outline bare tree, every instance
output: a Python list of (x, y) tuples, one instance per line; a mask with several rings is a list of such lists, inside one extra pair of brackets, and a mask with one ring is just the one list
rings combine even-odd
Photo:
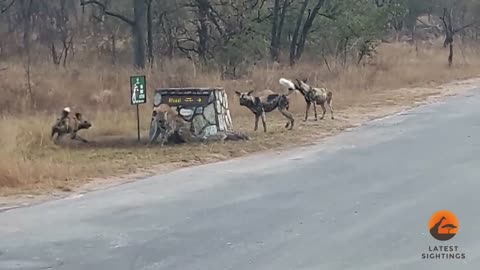
[(147, 8), (147, 43), (148, 59), (148, 63), (149, 61), (151, 67), (153, 67), (154, 61), (153, 46), (153, 34), (152, 29), (153, 25), (152, 12), (152, 0), (146, 0)]
[(32, 22), (33, 4), (33, 0), (20, 0), (21, 17), (23, 22), (24, 34), (23, 32), (24, 55), (24, 64), (25, 74), (27, 82), (27, 96), (29, 99), (31, 107), (35, 107), (35, 105), (31, 80), (31, 42), (30, 44), (31, 38)]
[(15, 2), (15, 0), (12, 0), (9, 2), (4, 1), (0, 2), (0, 13), (4, 13), (11, 7), (12, 7)]
[(209, 15), (211, 6), (209, 0), (191, 0), (187, 6), (187, 7), (191, 7), (196, 9), (197, 18), (194, 22), (196, 29), (198, 37), (198, 41), (197, 48), (187, 49), (182, 47), (181, 49), (190, 51), (194, 51), (198, 54), (199, 58), (206, 62), (209, 49), (209, 29), (208, 25), (209, 19)]
[(134, 12), (134, 19), (131, 19), (123, 15), (107, 10), (106, 4), (99, 1), (93, 0), (81, 0), (81, 6), (91, 5), (95, 5), (101, 9), (103, 13), (109, 16), (119, 19), (124, 22), (128, 24), (131, 28), (132, 34), (134, 37), (134, 65), (138, 68), (145, 69), (145, 31), (146, 9), (146, 5), (145, 0), (134, 0), (133, 6)]
[(275, 0), (273, 11), (272, 23), (271, 38), (270, 52), (272, 61), (278, 61), (279, 53), (280, 52), (281, 36), (283, 29), (286, 13), (288, 7), (292, 2), (292, 0), (283, 0), (283, 5), (279, 5), (281, 0)]
[(310, 0), (304, 0), (301, 8), (300, 13), (297, 19), (295, 30), (292, 39), (290, 49), (290, 65), (294, 65), (297, 60), (299, 60), (303, 52), (307, 38), (312, 26), (314, 21), (319, 13), (320, 9), (325, 5), (326, 0), (317, 0), (316, 4), (312, 10), (308, 10), (308, 14), (304, 24), (302, 25), (303, 18), (308, 5)]
[(472, 22), (459, 27), (454, 26), (454, 8), (443, 8), (443, 14), (440, 18), (443, 23), (445, 34), (445, 38), (443, 46), (445, 48), (449, 45), (449, 50), (448, 63), (450, 67), (453, 62), (453, 54), (454, 36), (461, 31), (462, 31), (477, 24), (479, 22), (477, 21)]
[[(68, 58), (73, 47), (74, 30), (71, 26), (70, 18), (70, 14), (72, 11), (67, 4), (68, 0), (58, 0), (59, 5), (43, 5), (43, 12), (45, 19), (40, 31), (43, 33), (43, 39), (45, 43), (47, 43), (50, 49), (53, 63), (57, 66), (61, 64), (65, 67)], [(57, 43), (59, 40), (60, 46)]]

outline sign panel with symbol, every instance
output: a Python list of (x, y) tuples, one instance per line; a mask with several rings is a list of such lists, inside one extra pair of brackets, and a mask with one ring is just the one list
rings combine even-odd
[(146, 87), (146, 80), (145, 76), (133, 76), (131, 77), (130, 78), (131, 98), (131, 105), (143, 104), (147, 102)]

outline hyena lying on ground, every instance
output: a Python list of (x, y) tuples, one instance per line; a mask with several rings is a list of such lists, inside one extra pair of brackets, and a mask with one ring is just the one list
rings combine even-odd
[(229, 141), (247, 140), (250, 138), (243, 134), (235, 132), (219, 132), (213, 135), (207, 136), (195, 136), (193, 130), (189, 127), (189, 123), (184, 120), (178, 113), (169, 106), (165, 104), (162, 104), (155, 108), (152, 113), (152, 125), (150, 137), (150, 143), (154, 143), (158, 139), (161, 146), (168, 142), (177, 143), (208, 142)]
[(177, 137), (184, 142), (188, 142), (192, 140), (191, 131), (187, 127), (186, 122), (169, 106), (165, 104), (161, 104), (161, 105), (155, 108), (152, 113), (152, 127), (151, 132), (154, 132), (150, 136), (150, 143), (156, 142), (158, 138), (161, 146), (162, 146), (173, 136)]
[[(83, 119), (82, 113), (76, 113), (72, 116), (70, 116), (70, 108), (65, 108), (63, 112), (61, 117), (57, 119), (56, 123), (52, 126), (51, 131), (51, 138), (56, 142), (65, 135), (70, 134), (70, 138), (73, 140), (78, 140), (87, 143), (88, 141), (77, 134), (79, 130), (85, 129), (89, 129), (92, 125), (89, 121)], [(58, 137), (54, 138), (55, 134)]]
[(333, 100), (333, 93), (326, 88), (315, 88), (310, 86), (306, 83), (308, 79), (300, 80), (296, 79), (295, 87), (304, 97), (307, 105), (306, 108), (305, 118), (304, 121), (307, 121), (308, 117), (308, 113), (312, 104), (314, 109), (315, 116), (315, 120), (318, 121), (318, 117), (316, 107), (316, 105), (321, 105), (323, 112), (322, 117), (319, 119), (324, 119), (326, 112), (325, 103), (327, 104), (330, 110), (331, 114), (331, 119), (334, 119), (333, 112), (332, 104)]
[(264, 132), (267, 132), (266, 121), (266, 114), (273, 111), (277, 109), (290, 121), (286, 123), (285, 128), (289, 128), (289, 130), (292, 130), (294, 126), (294, 119), (292, 114), (288, 111), (289, 107), (289, 103), (288, 96), (293, 92), (294, 88), (290, 89), (293, 84), (288, 86), (289, 89), (288, 94), (277, 94), (270, 90), (264, 90), (257, 98), (251, 95), (254, 91), (245, 92), (243, 93), (236, 91), (234, 92), (240, 97), (240, 105), (246, 107), (252, 111), (255, 116), (255, 124), (254, 131), (257, 131), (258, 127), (258, 122), (261, 117), (262, 123), (264, 128)]

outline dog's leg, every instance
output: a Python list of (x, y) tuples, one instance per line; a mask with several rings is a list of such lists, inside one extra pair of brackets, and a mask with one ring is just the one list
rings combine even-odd
[(168, 135), (166, 131), (165, 133), (161, 134), (160, 143), (160, 147), (163, 147), (168, 140), (169, 134)]
[(291, 124), (289, 130), (292, 130), (294, 126), (294, 120), (293, 115), (288, 111), (284, 109), (286, 108), (279, 108), (279, 111), (289, 120)]
[(333, 113), (334, 115), (332, 103), (334, 101), (330, 99), (328, 103), (329, 108), (331, 113), (331, 119), (334, 119), (334, 116)]
[[(290, 124), (290, 121), (287, 121), (285, 127), (285, 128), (289, 128)], [(288, 112), (288, 109), (285, 110)]]
[(305, 117), (304, 122), (306, 122), (308, 118), (308, 114), (311, 106), (311, 102), (307, 102), (306, 109)]
[[(288, 111), (289, 111), (289, 103), (288, 101), (285, 107), (285, 110)], [(285, 128), (288, 128), (290, 124), (290, 120), (289, 122), (288, 120), (285, 126)]]
[(55, 135), (56, 134), (55, 132), (53, 136), (52, 134), (52, 138), (51, 138), (54, 143), (57, 143), (60, 136), (60, 134), (57, 134), (56, 138)]
[(318, 121), (318, 116), (316, 106), (316, 102), (313, 102), (313, 106), (315, 117), (315, 121)]
[(80, 136), (77, 135), (77, 138), (81, 140), (80, 141), (84, 143), (88, 143), (89, 141), (85, 139)]
[[(52, 129), (51, 136), (51, 140), (55, 142), (57, 141), (58, 137), (60, 134), (57, 129), (53, 128)], [(57, 137), (54, 136), (57, 135)]]
[(88, 143), (88, 140), (85, 139), (80, 136), (77, 135), (74, 139), (73, 137), (73, 140), (77, 140), (83, 142), (84, 143)]
[(260, 116), (257, 114), (255, 114), (255, 124), (254, 131), (257, 131), (258, 127), (258, 123)]
[(80, 141), (84, 143), (88, 143), (88, 141), (80, 136), (76, 134), (78, 133), (75, 131), (73, 131), (71, 137), (72, 140), (76, 140)]
[(322, 108), (323, 114), (322, 112), (322, 117), (319, 119), (323, 120), (326, 113), (326, 110), (324, 102), (320, 103), (320, 104)]
[(266, 117), (265, 112), (262, 112), (261, 117), (262, 122), (264, 129), (265, 134), (267, 132), (266, 121)]
[(55, 139), (54, 137), (54, 142), (56, 143), (63, 138), (66, 134), (66, 133), (57, 132), (57, 135)]

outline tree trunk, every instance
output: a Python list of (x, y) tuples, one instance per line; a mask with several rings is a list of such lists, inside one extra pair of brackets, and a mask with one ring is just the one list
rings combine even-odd
[(207, 25), (208, 17), (208, 6), (207, 6), (201, 1), (199, 1), (198, 11), (199, 13), (199, 23), (198, 27), (199, 43), (198, 54), (200, 58), (201, 59), (205, 62), (207, 60), (208, 46), (208, 41), (209, 37), (208, 32), (208, 23)]
[(147, 34), (148, 54), (148, 60), (150, 64), (151, 68), (152, 68), (154, 63), (153, 44), (152, 24), (152, 12), (151, 10), (152, 0), (149, 0), (147, 4)]
[(295, 60), (300, 60), (301, 56), (303, 53), (306, 41), (314, 21), (323, 5), (325, 4), (326, 0), (318, 0), (317, 4), (307, 18), (303, 27), (302, 33), (301, 34), (299, 43), (296, 51)]
[(161, 28), (162, 32), (163, 32), (162, 36), (164, 36), (166, 40), (165, 42), (167, 47), (166, 50), (166, 55), (170, 60), (173, 59), (174, 54), (175, 50), (176, 40), (174, 34), (174, 30), (172, 25), (168, 17), (168, 15), (164, 14), (159, 16), (161, 17), (160, 18), (158, 23), (156, 27)]
[(277, 35), (276, 40), (277, 38), (277, 45), (280, 47), (281, 38), (283, 30), (283, 27), (286, 15), (287, 8), (289, 4), (289, 0), (284, 0), (280, 17), (280, 21), (278, 26)]
[(23, 35), (23, 41), (24, 49), (29, 52), (30, 50), (30, 40), (31, 36), (32, 20), (32, 8), (33, 0), (23, 0), (21, 1), (23, 25), (24, 30)]
[(168, 48), (168, 52), (167, 53), (170, 60), (173, 59), (175, 50), (175, 38), (172, 27), (170, 21), (166, 15), (164, 21), (166, 26), (166, 30), (164, 31), (167, 37)]
[(132, 28), (134, 39), (134, 63), (137, 68), (144, 69), (145, 67), (145, 29), (146, 9), (144, 0), (134, 0), (134, 18), (135, 16), (134, 23)]
[(23, 37), (25, 60), (24, 61), (25, 74), (27, 82), (27, 89), (26, 89), (28, 100), (29, 98), (31, 108), (35, 108), (35, 104), (33, 94), (31, 79), (31, 43), (30, 43), (32, 23), (32, 8), (33, 0), (22, 0), (21, 3), (23, 24), (24, 30)]
[(308, 5), (309, 1), (310, 0), (304, 0), (304, 1), (301, 8), (300, 13), (298, 16), (295, 28), (291, 42), (290, 49), (290, 64), (291, 66), (295, 65), (296, 59), (297, 50), (298, 42), (298, 38), (300, 30), (302, 24), (303, 16)]
[(448, 59), (449, 67), (451, 67), (453, 62), (453, 42), (451, 42), (449, 46), (449, 55)]
[(280, 1), (281, 0), (275, 0), (274, 4), (273, 13), (272, 27), (271, 34), (271, 39), (270, 52), (272, 61), (277, 61), (278, 59), (278, 53), (277, 35), (279, 19)]

